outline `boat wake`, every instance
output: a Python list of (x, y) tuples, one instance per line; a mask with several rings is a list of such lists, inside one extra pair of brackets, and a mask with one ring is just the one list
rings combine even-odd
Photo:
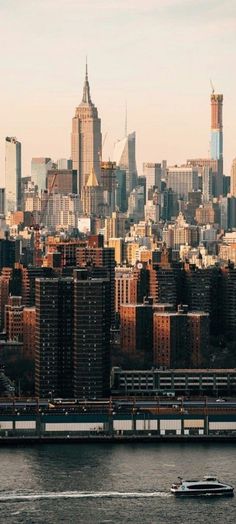
[(76, 499), (91, 498), (141, 498), (164, 497), (171, 497), (171, 493), (159, 491), (149, 492), (133, 492), (105, 491), (96, 491), (98, 492), (90, 491), (64, 491), (62, 492), (48, 492), (26, 493), (19, 492), (0, 494), (0, 502), (17, 501), (25, 501), (51, 499), (68, 499), (72, 498)]

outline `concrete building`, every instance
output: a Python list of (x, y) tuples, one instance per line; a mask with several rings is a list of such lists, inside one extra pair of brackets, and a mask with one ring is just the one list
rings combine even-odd
[(167, 247), (178, 249), (182, 245), (187, 244), (193, 246), (197, 246), (199, 242), (199, 231), (198, 227), (188, 224), (184, 217), (183, 213), (180, 212), (176, 219), (174, 224), (170, 224), (164, 227), (162, 237)]
[(130, 356), (138, 356), (139, 363), (145, 365), (152, 365), (153, 359), (153, 304), (151, 299), (146, 299), (143, 304), (120, 304), (120, 341), (121, 351)]
[(82, 189), (86, 184), (89, 176), (92, 170), (93, 169), (100, 183), (100, 166), (102, 150), (101, 119), (99, 118), (97, 109), (91, 100), (87, 66), (86, 63), (86, 70), (82, 101), (76, 109), (74, 118), (72, 120), (71, 149), (71, 154), (73, 169), (77, 171), (77, 190), (81, 196)]
[(79, 398), (94, 399), (109, 395), (110, 386), (110, 333), (111, 321), (110, 298), (110, 283), (108, 278), (91, 278), (86, 269), (79, 269), (74, 271), (74, 348), (73, 352), (74, 364), (74, 397)]
[(36, 312), (35, 343), (35, 395), (41, 398), (50, 398), (59, 397), (70, 398), (73, 394), (73, 279), (69, 277), (66, 278), (36, 279), (36, 296), (35, 300)]
[(8, 341), (14, 341), (23, 342), (23, 311), (22, 298), (19, 296), (9, 296), (7, 305), (5, 307), (5, 323), (6, 337)]
[(105, 269), (105, 276), (109, 278), (110, 298), (110, 309), (111, 319), (114, 323), (115, 311), (115, 251), (113, 247), (95, 247), (89, 246), (87, 247), (81, 247), (76, 249), (76, 268), (90, 268), (93, 270), (96, 268), (101, 268)]
[(5, 142), (5, 212), (14, 211), (21, 209), (21, 143), (14, 137), (6, 137)]
[(66, 195), (71, 194), (77, 194), (77, 173), (75, 170), (67, 169), (51, 169), (47, 171), (46, 178), (46, 189), (51, 192), (58, 193)]
[[(194, 159), (188, 159), (186, 164), (198, 169), (198, 172), (201, 177), (201, 184), (205, 194), (207, 197), (208, 190), (212, 190), (212, 195), (216, 197), (224, 193), (218, 193), (221, 183), (223, 189), (223, 163), (222, 159), (206, 158), (196, 158)], [(203, 173), (206, 168), (205, 174)], [(211, 181), (212, 183), (212, 189), (211, 186)], [(212, 177), (212, 180), (209, 179)], [(207, 171), (209, 168), (209, 172)]]
[(136, 186), (130, 193), (128, 199), (128, 213), (127, 211), (128, 216), (136, 222), (138, 222), (144, 218), (144, 188), (141, 186)]
[(195, 215), (195, 219), (197, 223), (197, 224), (201, 225), (212, 224), (216, 223), (217, 220), (216, 211), (213, 204), (211, 203), (206, 203), (206, 204), (199, 206), (196, 210)]
[(188, 306), (179, 306), (177, 312), (158, 312), (154, 313), (153, 322), (153, 342), (154, 364), (156, 367), (169, 368), (178, 368), (199, 367), (203, 364), (204, 354), (207, 350), (209, 338), (209, 314), (202, 312), (188, 312)]
[(148, 274), (147, 270), (143, 267), (138, 267), (143, 265), (139, 263), (134, 267), (123, 267), (115, 268), (115, 309), (116, 313), (119, 313), (121, 304), (124, 305), (143, 303), (144, 297), (148, 295)]
[(115, 260), (116, 264), (120, 265), (123, 263), (124, 259), (124, 239), (122, 238), (110, 238), (108, 241), (108, 247), (114, 248), (115, 252)]
[(117, 238), (119, 237), (124, 238), (125, 236), (125, 231), (126, 215), (117, 211), (112, 213), (112, 216), (105, 219), (105, 242), (108, 243), (110, 237), (111, 238)]
[(24, 307), (23, 312), (23, 347), (24, 355), (30, 357), (28, 358), (34, 359), (35, 355), (35, 340), (36, 318), (36, 308), (34, 307)]

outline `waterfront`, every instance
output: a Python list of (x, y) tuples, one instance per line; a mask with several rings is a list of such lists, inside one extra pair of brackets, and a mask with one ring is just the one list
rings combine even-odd
[(230, 499), (205, 497), (201, 499), (177, 500), (168, 492), (171, 484), (179, 474), (185, 477), (200, 477), (206, 474), (215, 474), (221, 479), (236, 486), (236, 475), (235, 444), (192, 443), (154, 444), (104, 444), (83, 444), (51, 445), (0, 449), (1, 470), (0, 474), (1, 484), (0, 492), (1, 514), (0, 521), (9, 524), (33, 524), (80, 523), (85, 524), (120, 523), (167, 524), (198, 523), (215, 524), (223, 522), (231, 523), (235, 522), (236, 508), (236, 497)]

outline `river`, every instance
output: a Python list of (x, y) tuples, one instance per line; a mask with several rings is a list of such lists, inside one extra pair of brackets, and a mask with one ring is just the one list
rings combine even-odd
[(216, 498), (206, 497), (194, 499), (176, 499), (169, 491), (172, 482), (176, 480), (178, 475), (185, 477), (200, 477), (207, 474), (213, 474), (236, 487), (236, 445), (232, 444), (197, 443), (115, 444), (66, 444), (64, 445), (49, 445), (30, 447), (0, 448), (0, 501), (1, 507), (0, 522), (5, 524), (54, 524), (58, 523), (71, 524), (77, 523), (88, 524), (116, 523), (149, 524), (199, 524), (236, 523), (236, 498)]

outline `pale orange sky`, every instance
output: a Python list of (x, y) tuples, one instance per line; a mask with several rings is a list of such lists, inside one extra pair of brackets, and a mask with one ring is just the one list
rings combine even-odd
[(30, 174), (31, 156), (49, 156), (54, 159), (70, 156), (70, 142), (71, 122), (75, 108), (81, 101), (84, 76), (85, 56), (88, 55), (90, 83), (92, 98), (98, 109), (102, 122), (103, 134), (107, 133), (103, 158), (111, 157), (115, 140), (122, 137), (124, 130), (125, 100), (128, 106), (128, 130), (137, 132), (137, 158), (140, 175), (142, 161), (160, 161), (167, 158), (169, 164), (183, 162), (189, 157), (208, 156), (210, 135), (210, 77), (214, 82), (216, 91), (224, 93), (224, 143), (225, 173), (229, 174), (232, 159), (236, 156), (236, 106), (235, 102), (236, 80), (236, 0), (30, 0), (0, 0), (0, 39), (1, 67), (0, 90), (0, 183), (4, 186), (4, 139), (6, 135), (15, 136), (22, 142), (23, 162), (23, 176)]

